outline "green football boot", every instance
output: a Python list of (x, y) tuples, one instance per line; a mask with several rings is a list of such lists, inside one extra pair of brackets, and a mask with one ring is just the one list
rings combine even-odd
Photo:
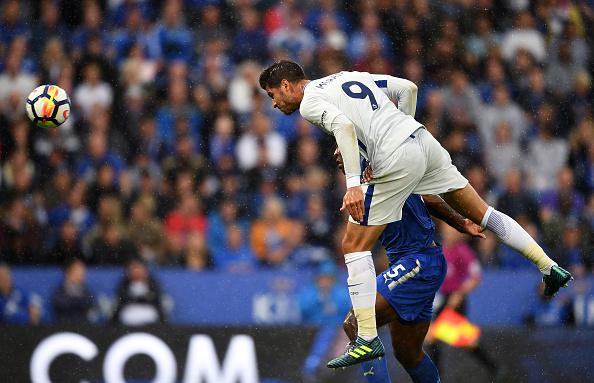
[(360, 337), (357, 337), (357, 339), (349, 344), (346, 352), (342, 355), (328, 362), (327, 367), (332, 369), (343, 368), (370, 360), (383, 357), (385, 354), (385, 349), (379, 337), (374, 338), (372, 341), (367, 341)]
[(555, 295), (561, 287), (567, 287), (568, 282), (573, 279), (572, 275), (566, 270), (556, 265), (552, 266), (550, 274), (543, 276), (543, 282), (545, 283), (544, 296), (551, 297)]

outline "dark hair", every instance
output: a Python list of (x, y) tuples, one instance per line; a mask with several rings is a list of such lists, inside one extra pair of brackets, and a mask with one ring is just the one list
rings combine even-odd
[(305, 79), (305, 74), (303, 68), (298, 64), (292, 61), (286, 60), (281, 60), (276, 62), (267, 68), (260, 74), (259, 83), (262, 89), (266, 89), (266, 87), (274, 88), (280, 86), (281, 81), (284, 79), (290, 82), (294, 82)]
[(84, 261), (81, 259), (74, 256), (73, 256), (66, 259), (63, 264), (63, 268), (64, 272), (68, 272), (74, 265), (80, 262), (84, 265), (85, 265)]

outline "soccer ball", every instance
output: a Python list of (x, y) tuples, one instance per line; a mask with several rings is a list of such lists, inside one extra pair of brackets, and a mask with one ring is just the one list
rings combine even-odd
[(43, 85), (34, 89), (29, 95), (26, 102), (26, 112), (31, 121), (38, 126), (46, 128), (56, 128), (67, 120), (70, 113), (70, 101), (66, 92), (61, 88), (55, 85)]

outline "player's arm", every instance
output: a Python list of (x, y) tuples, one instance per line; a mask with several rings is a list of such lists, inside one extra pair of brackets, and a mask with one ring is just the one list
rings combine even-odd
[(373, 74), (372, 76), (375, 82), (382, 91), (393, 101), (397, 102), (397, 108), (404, 113), (413, 117), (415, 116), (417, 100), (418, 87), (412, 82), (406, 79), (396, 77), (387, 75), (379, 75)]
[(353, 219), (359, 222), (363, 220), (364, 206), (363, 207), (364, 196), (360, 184), (361, 169), (360, 171), (358, 140), (354, 124), (335, 106), (320, 97), (309, 97), (306, 95), (302, 101), (300, 108), (301, 115), (306, 119), (334, 136), (339, 150), (342, 156), (344, 171), (346, 178), (346, 183), (347, 191), (343, 199), (343, 204), (340, 211), (347, 210)]
[(462, 216), (446, 203), (440, 196), (434, 195), (423, 195), (422, 198), (430, 214), (435, 217), (442, 220), (455, 229), (462, 233), (468, 234), (474, 237), (485, 238), (485, 236), (482, 232), (483, 230), (480, 226), (475, 224), (470, 220)]
[(468, 276), (459, 289), (452, 293), (450, 295), (446, 304), (449, 307), (455, 309), (460, 306), (466, 296), (476, 288), (480, 282), (481, 278), (481, 268), (478, 260), (474, 259), (468, 264)]

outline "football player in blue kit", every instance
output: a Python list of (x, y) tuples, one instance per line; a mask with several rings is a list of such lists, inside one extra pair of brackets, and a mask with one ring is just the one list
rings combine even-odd
[[(380, 242), (386, 250), (390, 265), (388, 269), (377, 276), (377, 292), (375, 309), (377, 326), (389, 325), (394, 355), (410, 376), (414, 383), (435, 383), (440, 382), (439, 374), (436, 366), (422, 348), (423, 342), (432, 319), (434, 298), (444, 279), (447, 271), (446, 261), (440, 245), (434, 240), (435, 226), (429, 214), (442, 220), (459, 231), (475, 237), (484, 238), (481, 227), (457, 213), (438, 196), (411, 194), (404, 203), (402, 219), (388, 225), (380, 237)], [(391, 382), (385, 358), (362, 362), (363, 375), (369, 383), (382, 383)], [(348, 314), (343, 325), (345, 331), (352, 342), (349, 347), (353, 357), (357, 354), (357, 346), (353, 343), (357, 336), (357, 321), (352, 309)], [(342, 159), (338, 150), (334, 154), (338, 165), (342, 170)], [(372, 178), (371, 169), (367, 167), (363, 176), (366, 181)]]

